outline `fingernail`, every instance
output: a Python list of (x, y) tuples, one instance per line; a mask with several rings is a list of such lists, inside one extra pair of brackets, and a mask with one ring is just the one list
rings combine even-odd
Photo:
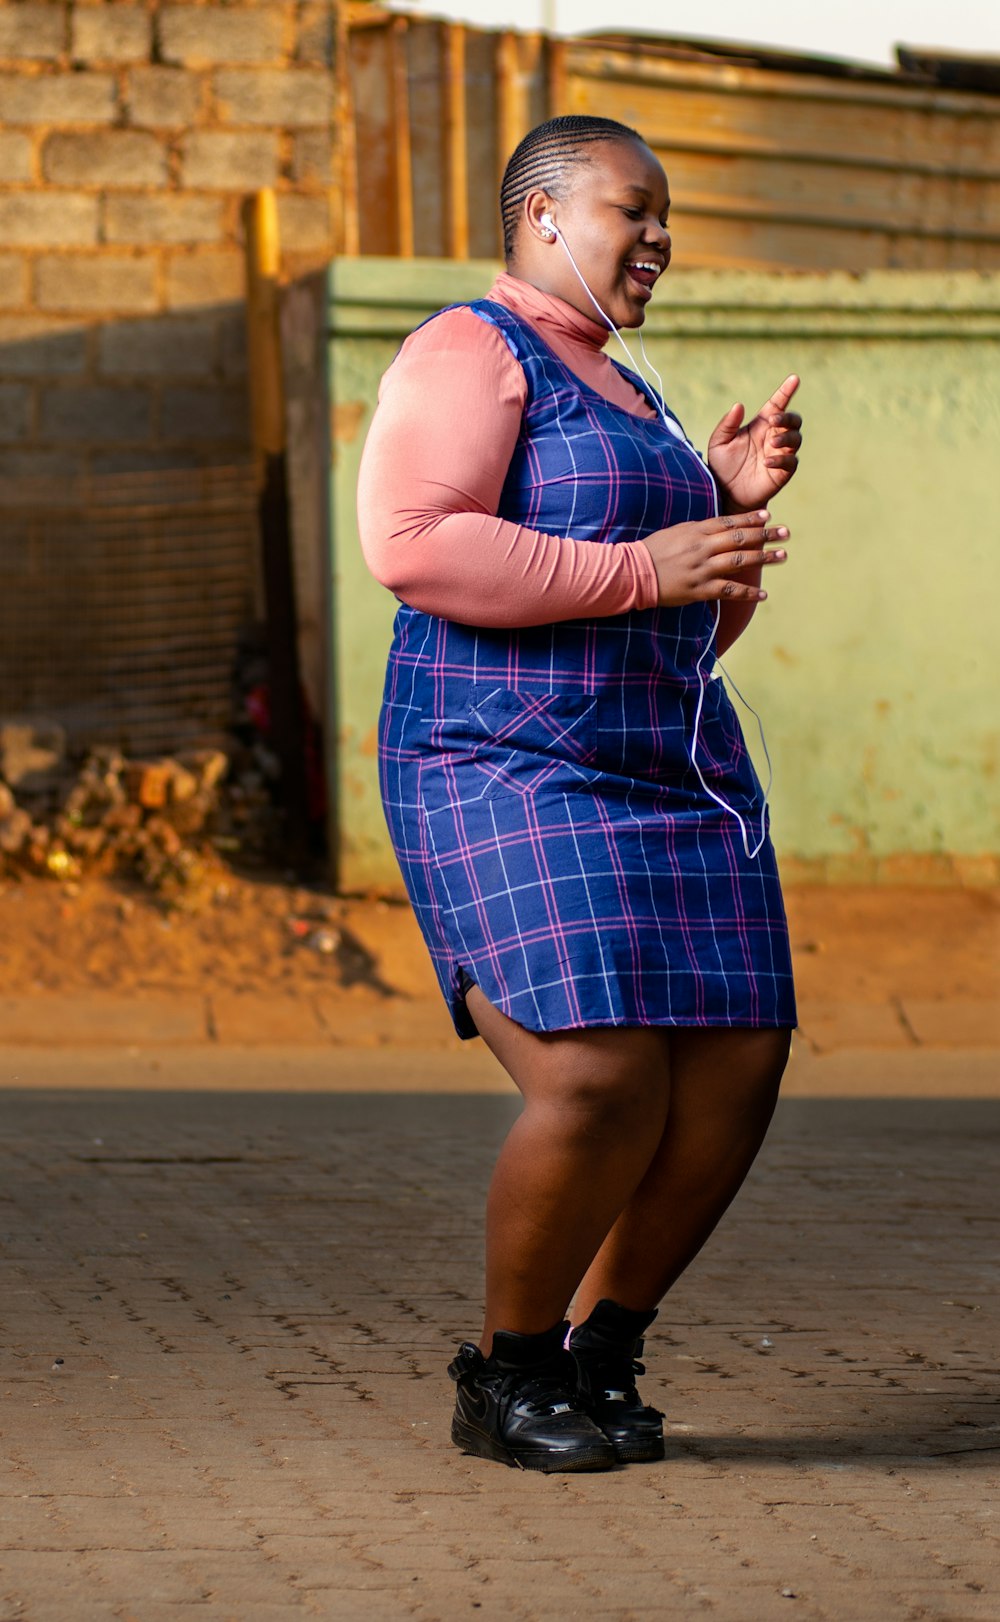
[(758, 516), (762, 519), (766, 520), (769, 516), (768, 510), (763, 510), (758, 510)]
[(767, 592), (763, 590), (759, 590), (758, 595), (758, 600), (764, 600), (767, 596)]

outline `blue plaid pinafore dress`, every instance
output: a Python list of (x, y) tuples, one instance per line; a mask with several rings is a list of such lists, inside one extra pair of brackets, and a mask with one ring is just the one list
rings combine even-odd
[[(796, 1017), (787, 929), (773, 850), (768, 838), (755, 859), (747, 858), (736, 818), (708, 796), (688, 757), (699, 691), (705, 688), (696, 759), (706, 784), (759, 827), (763, 795), (722, 681), (711, 676), (711, 653), (696, 670), (711, 635), (716, 605), (705, 603), (511, 630), (456, 623), (400, 605), (390, 652), (379, 729), (380, 782), (387, 823), (406, 887), (460, 1036), (477, 1034), (463, 998), (468, 976), (507, 1015), (532, 1031), (619, 1025), (792, 1027)], [(614, 545), (715, 512), (712, 476), (686, 440), (605, 400), (567, 369), (529, 325), (500, 304), (482, 299), (469, 308), (501, 334), (526, 375), (527, 391), (522, 427), (499, 504), (498, 515), (540, 531)], [(618, 369), (651, 400), (640, 378)]]

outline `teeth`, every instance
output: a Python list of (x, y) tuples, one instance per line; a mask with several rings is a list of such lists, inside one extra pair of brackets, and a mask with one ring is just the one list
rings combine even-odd
[(629, 268), (635, 268), (648, 270), (658, 275), (662, 269), (659, 264), (652, 262), (635, 261), (629, 263)]

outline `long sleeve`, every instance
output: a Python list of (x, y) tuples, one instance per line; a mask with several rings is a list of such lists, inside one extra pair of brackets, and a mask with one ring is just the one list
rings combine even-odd
[(657, 580), (652, 558), (640, 541), (615, 546), (543, 534), (495, 516), (520, 427), (525, 395), (524, 375), (498, 332), (464, 308), (442, 314), (410, 337), (384, 379), (364, 451), (357, 490), (361, 546), (372, 574), (407, 604), (435, 616), (492, 627), (522, 627), (581, 617), (609, 616), (657, 604)]

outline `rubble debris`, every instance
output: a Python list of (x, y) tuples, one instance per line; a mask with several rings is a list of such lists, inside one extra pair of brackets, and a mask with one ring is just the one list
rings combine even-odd
[[(234, 772), (226, 752), (214, 749), (193, 750), (155, 759), (131, 759), (110, 748), (92, 750), (73, 777), (55, 742), (45, 755), (35, 731), (6, 722), (0, 729), (0, 746), (14, 776), (0, 775), (0, 873), (30, 872), (51, 877), (71, 886), (86, 873), (130, 872), (167, 901), (183, 904), (203, 892), (206, 904), (218, 898), (218, 851), (264, 856), (275, 831), (276, 813), (259, 764), (252, 751), (245, 751)], [(43, 804), (36, 792), (46, 771), (49, 794)], [(51, 794), (56, 764), (61, 775), (59, 793)], [(19, 784), (23, 781), (30, 786), (23, 796)]]
[[(25, 845), (32, 830), (32, 820), (27, 812), (17, 807), (5, 785), (0, 784), (0, 853), (14, 855)], [(5, 808), (9, 798), (9, 809)]]
[[(23, 872), (51, 877), (67, 885), (87, 874), (136, 876), (168, 903), (187, 906), (224, 905), (218, 889), (219, 869), (228, 862), (265, 869), (281, 859), (286, 838), (279, 762), (270, 737), (270, 699), (261, 627), (249, 628), (234, 673), (234, 723), (223, 748), (193, 748), (151, 758), (108, 747), (95, 747), (82, 759), (68, 750), (64, 729), (48, 719), (0, 714), (0, 879)], [(318, 727), (312, 726), (315, 781), (312, 811), (316, 861), (321, 863), (325, 837), (325, 801)], [(307, 925), (306, 934), (328, 920), (321, 917)]]
[(0, 776), (8, 787), (17, 790), (22, 794), (45, 793), (62, 773), (66, 756), (66, 734), (56, 722), (44, 720), (28, 720), (11, 717), (0, 720)]
[(125, 764), (124, 769), (125, 786), (128, 799), (144, 809), (158, 809), (167, 805), (170, 761), (133, 761)]
[(80, 872), (79, 865), (69, 853), (63, 849), (48, 849), (45, 858), (45, 867), (51, 875), (63, 881), (76, 879)]

